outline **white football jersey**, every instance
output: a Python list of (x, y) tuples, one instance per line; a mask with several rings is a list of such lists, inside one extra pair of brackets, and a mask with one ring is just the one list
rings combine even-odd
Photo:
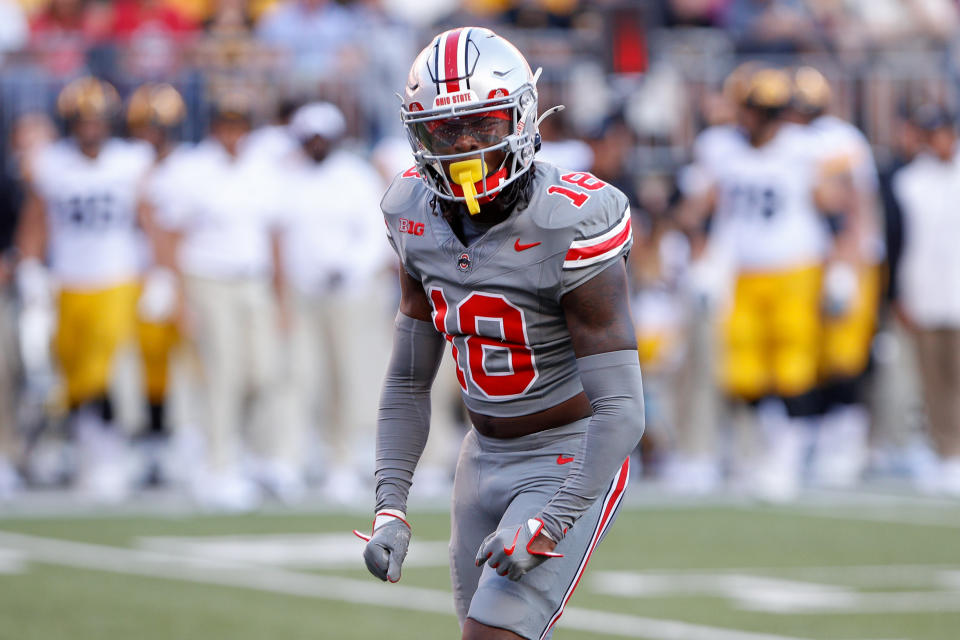
[(864, 231), (862, 241), (864, 254), (873, 262), (883, 261), (885, 254), (885, 245), (883, 235), (881, 213), (878, 200), (879, 178), (871, 147), (865, 136), (855, 125), (832, 115), (823, 115), (809, 124), (821, 142), (825, 163), (837, 162), (849, 168), (856, 189), (874, 205), (873, 215), (864, 221), (868, 226)]
[(679, 187), (684, 196), (693, 197), (706, 193), (715, 183), (718, 173), (726, 158), (749, 146), (747, 139), (738, 127), (731, 125), (716, 125), (707, 128), (700, 132), (694, 141), (692, 151), (692, 163), (683, 169), (679, 177)]
[(107, 140), (96, 159), (82, 154), (72, 139), (64, 139), (49, 146), (40, 153), (35, 163), (33, 181), (34, 187), (45, 203), (48, 226), (48, 254), (51, 271), (63, 287), (74, 289), (90, 289), (106, 287), (136, 279), (141, 261), (136, 210), (137, 197), (143, 180), (153, 161), (154, 152), (148, 144), (114, 139)]
[(814, 202), (813, 192), (820, 167), (822, 152), (815, 135), (805, 127), (784, 123), (773, 139), (760, 148), (745, 145), (728, 153), (713, 168), (717, 193), (715, 241), (721, 242), (739, 270), (762, 271), (786, 269), (821, 262), (828, 245), (828, 229)]

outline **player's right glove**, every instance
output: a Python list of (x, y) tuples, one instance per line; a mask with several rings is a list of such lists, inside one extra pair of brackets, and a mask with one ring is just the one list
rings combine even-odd
[(533, 548), (534, 541), (543, 531), (543, 522), (537, 518), (530, 518), (525, 524), (503, 528), (487, 536), (476, 555), (475, 564), (479, 567), (486, 563), (500, 575), (508, 577), (511, 581), (517, 581), (525, 574), (551, 558), (563, 557), (563, 554), (547, 551), (538, 551)]
[(386, 509), (377, 513), (374, 521), (372, 534), (368, 536), (356, 530), (353, 533), (367, 542), (363, 554), (366, 565), (370, 573), (381, 580), (396, 583), (401, 579), (401, 566), (406, 556), (411, 536), (411, 528), (402, 511), (391, 509)]

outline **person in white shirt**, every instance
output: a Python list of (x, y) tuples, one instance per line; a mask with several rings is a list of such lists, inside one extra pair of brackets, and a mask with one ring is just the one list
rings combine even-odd
[(361, 487), (359, 473), (372, 469), (373, 456), (368, 444), (373, 441), (379, 392), (376, 383), (388, 364), (392, 290), (385, 276), (392, 257), (384, 233), (378, 205), (385, 186), (372, 164), (339, 145), (346, 128), (341, 110), (329, 103), (311, 103), (296, 111), (289, 127), (303, 149), (286, 168), (285, 213), (280, 248), (284, 270), (283, 276), (292, 318), (291, 353), (300, 414), (321, 427), (327, 451), (326, 494), (334, 500), (349, 501)]
[(129, 488), (129, 471), (122, 434), (113, 424), (113, 406), (108, 393), (114, 357), (120, 347), (132, 339), (138, 293), (139, 259), (137, 193), (155, 155), (149, 145), (110, 138), (110, 125), (120, 106), (117, 92), (109, 83), (88, 76), (69, 83), (58, 96), (58, 108), (72, 135), (45, 148), (33, 163), (30, 190), (24, 205), (18, 241), (21, 257), (16, 273), (21, 296), (28, 308), (50, 304), (51, 282), (60, 289), (56, 297), (57, 326), (52, 346), (64, 384), (64, 397), (80, 452), (77, 487), (99, 499), (114, 500), (123, 498)]
[(227, 94), (217, 103), (209, 137), (192, 150), (165, 184), (173, 195), (156, 213), (157, 225), (169, 231), (176, 269), (181, 276), (186, 304), (182, 329), (189, 339), (201, 366), (199, 388), (206, 414), (203, 422), (207, 456), (206, 473), (199, 475), (194, 487), (195, 496), (201, 504), (217, 509), (244, 510), (256, 507), (261, 497), (259, 488), (242, 466), (244, 411), (248, 397), (251, 401), (250, 446), (267, 463), (285, 458), (285, 452), (276, 450), (288, 440), (282, 436), (289, 422), (278, 417), (276, 409), (280, 372), (280, 353), (276, 300), (272, 286), (273, 262), (271, 236), (281, 206), (277, 173), (272, 165), (241, 152), (242, 141), (251, 128), (250, 102), (243, 95)]
[(919, 155), (894, 177), (893, 191), (903, 215), (904, 243), (898, 278), (899, 297), (896, 304), (899, 317), (914, 336), (921, 381), (933, 443), (941, 464), (930, 488), (955, 496), (960, 496), (960, 254), (957, 250), (957, 242), (960, 237), (960, 215), (956, 206), (960, 199), (960, 159), (955, 115), (938, 107), (928, 106), (918, 112), (917, 123), (926, 131), (928, 151)]

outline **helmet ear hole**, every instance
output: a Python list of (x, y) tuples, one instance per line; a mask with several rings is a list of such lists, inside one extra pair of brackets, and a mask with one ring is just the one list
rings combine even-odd
[(534, 151), (535, 153), (540, 151), (542, 143), (542, 138), (541, 133), (537, 132), (534, 137)]

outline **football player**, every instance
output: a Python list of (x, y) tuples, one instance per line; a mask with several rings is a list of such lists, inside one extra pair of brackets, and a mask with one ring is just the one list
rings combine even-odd
[(70, 136), (44, 149), (34, 163), (31, 188), (24, 206), (18, 242), (22, 258), (17, 270), (26, 298), (36, 298), (46, 277), (45, 259), (49, 258), (49, 274), (59, 287), (54, 352), (65, 383), (66, 399), (80, 451), (78, 487), (101, 499), (121, 499), (129, 486), (123, 439), (115, 424), (107, 386), (116, 349), (133, 336), (138, 289), (139, 253), (136, 207), (137, 190), (153, 161), (153, 150), (147, 145), (111, 137), (111, 121), (121, 108), (118, 93), (109, 83), (92, 77), (83, 77), (68, 84), (57, 97), (58, 114), (66, 121)]
[(823, 261), (830, 241), (822, 211), (837, 211), (848, 192), (823, 174), (822, 148), (816, 137), (805, 128), (784, 121), (783, 115), (791, 100), (790, 76), (782, 69), (763, 68), (752, 73), (743, 92), (739, 120), (748, 141), (712, 167), (714, 222), (710, 239), (710, 251), (723, 256), (722, 262), (730, 265), (735, 275), (730, 308), (722, 323), (723, 356), (719, 368), (723, 390), (736, 403), (747, 403), (754, 408), (761, 427), (762, 456), (752, 475), (752, 490), (762, 499), (790, 500), (798, 491), (809, 428), (820, 407), (816, 391), (820, 329), (819, 311)]
[(147, 428), (141, 439), (149, 461), (145, 479), (148, 484), (160, 484), (166, 479), (162, 461), (168, 438), (166, 401), (171, 354), (180, 340), (175, 318), (178, 293), (176, 279), (171, 267), (173, 258), (167, 235), (158, 229), (155, 222), (155, 211), (177, 195), (167, 177), (186, 156), (187, 150), (176, 143), (175, 130), (186, 118), (186, 106), (180, 93), (170, 84), (146, 84), (136, 89), (128, 100), (126, 110), (127, 130), (132, 137), (149, 143), (154, 148), (156, 159), (143, 188), (138, 206), (139, 219), (148, 241), (144, 249), (145, 272), (138, 307), (137, 336), (143, 368), (144, 395), (147, 403)]
[(817, 136), (823, 149), (824, 167), (832, 179), (849, 180), (853, 195), (845, 207), (829, 213), (830, 227), (834, 238), (824, 273), (823, 328), (821, 340), (821, 371), (824, 413), (818, 429), (812, 471), (813, 482), (828, 486), (850, 486), (858, 480), (866, 464), (869, 415), (862, 396), (862, 388), (878, 313), (882, 265), (885, 255), (878, 190), (878, 174), (869, 141), (854, 125), (828, 113), (832, 91), (825, 77), (816, 68), (805, 66), (792, 71), (793, 95), (789, 114), (792, 120), (807, 126)]
[(534, 160), (539, 138), (537, 80), (521, 53), (505, 39), (484, 28), (458, 28), (437, 35), (413, 62), (402, 99), (401, 116), (414, 151), (416, 165), (397, 177), (381, 201), (389, 239), (401, 261), (401, 297), (390, 364), (383, 384), (377, 434), (375, 523), (363, 553), (369, 571), (381, 580), (398, 582), (412, 531), (406, 516), (407, 495), (429, 430), (430, 388), (445, 345), (449, 342), (463, 396), (473, 427), (463, 441), (454, 482), (450, 560), (455, 604), (464, 639), (548, 639), (595, 548), (615, 518), (629, 476), (629, 455), (638, 443), (644, 426), (640, 367), (629, 306), (625, 257), (632, 244), (629, 208), (624, 194), (586, 172), (571, 172)]

